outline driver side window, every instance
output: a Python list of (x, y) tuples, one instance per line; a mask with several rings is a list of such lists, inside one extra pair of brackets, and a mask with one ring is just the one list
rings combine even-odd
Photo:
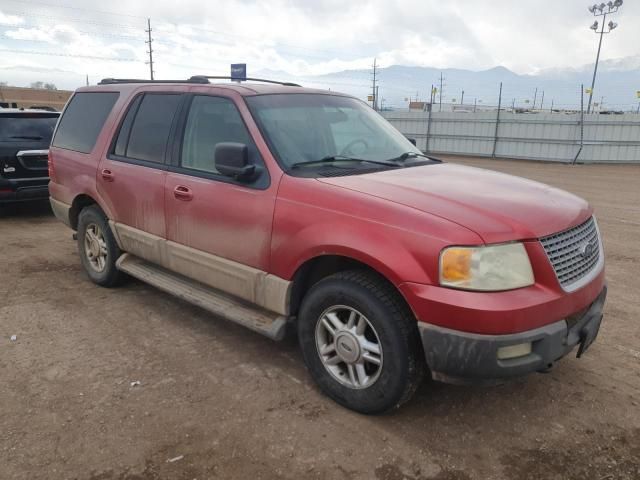
[(223, 142), (233, 142), (245, 144), (249, 147), (250, 158), (255, 156), (257, 150), (244, 124), (236, 107), (231, 100), (222, 97), (202, 96), (195, 96), (192, 102), (186, 122), (182, 146), (181, 167), (217, 174), (215, 166), (214, 155), (216, 144)]

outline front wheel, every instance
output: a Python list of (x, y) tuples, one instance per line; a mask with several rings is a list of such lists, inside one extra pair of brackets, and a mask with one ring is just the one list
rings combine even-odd
[(322, 390), (339, 404), (359, 412), (370, 414), (381, 413), (398, 406), (407, 401), (414, 392), (423, 376), (424, 362), (419, 340), (415, 318), (393, 287), (375, 274), (364, 271), (339, 272), (315, 284), (305, 297), (299, 314), (298, 335), (305, 362), (312, 376)]

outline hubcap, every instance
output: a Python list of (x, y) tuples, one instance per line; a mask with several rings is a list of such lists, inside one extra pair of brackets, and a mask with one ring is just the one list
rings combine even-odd
[(367, 318), (355, 309), (345, 306), (333, 306), (325, 311), (320, 317), (317, 323), (315, 332), (316, 344), (321, 361), (328, 372), (339, 382), (348, 387), (356, 389), (366, 388), (374, 384), (379, 377), (383, 363), (382, 347), (377, 333)]
[(85, 231), (84, 246), (86, 257), (91, 268), (97, 272), (102, 272), (106, 266), (107, 258), (107, 248), (106, 243), (102, 229), (96, 224), (93, 223), (88, 225)]

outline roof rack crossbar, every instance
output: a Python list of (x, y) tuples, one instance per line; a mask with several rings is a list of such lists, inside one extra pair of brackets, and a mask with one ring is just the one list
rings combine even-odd
[[(290, 82), (286, 82), (257, 78), (247, 77), (241, 80), (244, 81), (253, 81), (288, 86), (301, 87), (301, 85), (294, 83)], [(239, 79), (228, 76), (219, 76), (199, 75), (195, 75), (188, 80), (195, 81), (199, 81), (202, 79), (206, 79), (207, 81), (211, 79), (216, 80), (237, 80)]]

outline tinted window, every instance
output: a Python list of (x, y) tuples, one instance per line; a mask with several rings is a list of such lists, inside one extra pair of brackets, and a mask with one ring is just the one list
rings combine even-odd
[(126, 156), (126, 150), (134, 117), (136, 115), (142, 96), (138, 96), (131, 104), (121, 125), (115, 147), (113, 153), (119, 156)]
[(129, 158), (160, 163), (164, 163), (164, 156), (169, 133), (181, 96), (168, 94), (146, 94), (143, 98), (133, 121), (125, 156)]
[(96, 142), (98, 136), (109, 114), (119, 95), (117, 92), (87, 92), (75, 94), (64, 112), (52, 144), (57, 147), (87, 153), (91, 152)]
[(41, 141), (50, 143), (53, 132), (58, 116), (48, 116), (25, 114), (26, 115), (4, 116), (0, 116), (0, 141), (23, 141), (27, 140)]
[(186, 123), (182, 148), (181, 165), (184, 167), (213, 173), (217, 173), (214, 163), (214, 154), (216, 145), (221, 142), (234, 142), (246, 144), (249, 148), (250, 156), (257, 151), (234, 103), (226, 98), (203, 96), (196, 96), (193, 100)]

